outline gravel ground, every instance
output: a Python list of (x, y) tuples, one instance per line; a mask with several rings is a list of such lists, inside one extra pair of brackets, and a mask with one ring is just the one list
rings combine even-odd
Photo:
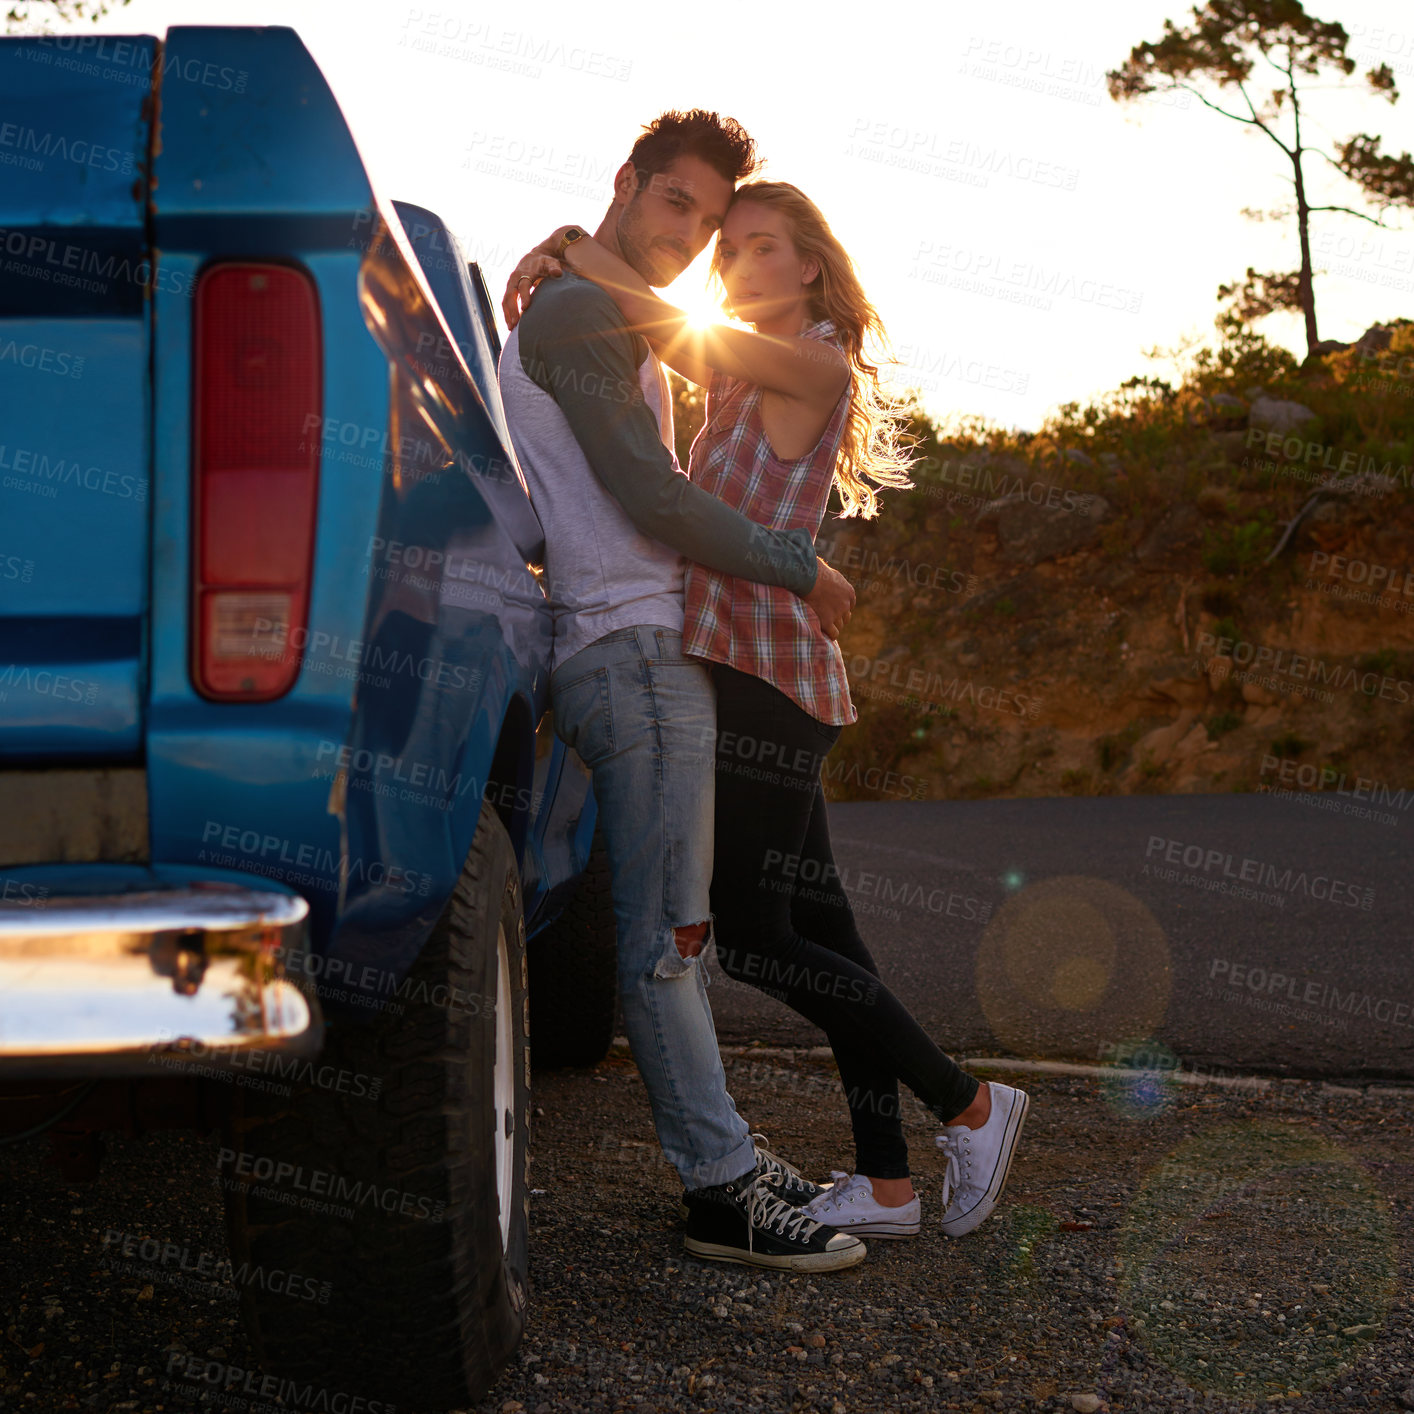
[[(995, 1215), (966, 1239), (946, 1239), (935, 1228), (942, 1167), (926, 1112), (914, 1106), (909, 1123), (925, 1233), (905, 1242), (872, 1241), (866, 1263), (838, 1275), (786, 1276), (683, 1257), (677, 1178), (659, 1157), (642, 1088), (632, 1062), (616, 1055), (594, 1070), (537, 1075), (532, 1149), (532, 1322), (521, 1351), (477, 1414), (595, 1410), (891, 1411), (896, 1410), (1240, 1410), (1275, 1401), (1297, 1411), (1414, 1409), (1410, 1266), (1414, 1157), (1409, 1094), (1276, 1081), (1267, 1088), (1131, 1086), (1099, 1078), (981, 1072), (1025, 1086), (1034, 1102), (1007, 1192)], [(225, 1256), (213, 1137), (161, 1133), (109, 1143), (109, 1159), (95, 1184), (67, 1185), (48, 1168), (43, 1138), (0, 1152), (0, 1410), (213, 1410), (165, 1382), (169, 1351), (181, 1350), (248, 1368), (254, 1362), (236, 1319), (234, 1290), (215, 1268)], [(818, 1178), (849, 1163), (848, 1125), (830, 1064), (782, 1056), (730, 1058), (728, 1079), (740, 1109), (778, 1152)], [(186, 1286), (159, 1263), (114, 1260), (110, 1230), (180, 1235)]]

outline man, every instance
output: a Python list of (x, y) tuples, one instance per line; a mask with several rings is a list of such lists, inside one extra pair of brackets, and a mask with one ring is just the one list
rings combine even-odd
[[(568, 272), (541, 287), (503, 347), (498, 376), (511, 436), (546, 536), (546, 574), (555, 623), (551, 702), (557, 732), (591, 770), (613, 877), (620, 997), (630, 1045), (647, 1091), (661, 1145), (686, 1187), (687, 1250), (697, 1256), (799, 1270), (834, 1270), (863, 1260), (865, 1245), (801, 1214), (799, 1206), (822, 1191), (755, 1145), (727, 1090), (706, 991), (704, 945), (709, 945), (715, 763), (715, 698), (708, 669), (682, 655), (684, 557), (800, 594), (832, 634), (847, 620), (854, 596), (848, 582), (818, 559), (807, 530), (778, 531), (755, 524), (688, 481), (674, 457), (671, 402), (663, 370), (643, 339), (624, 328), (619, 310), (607, 293)], [(736, 182), (756, 169), (754, 142), (733, 120), (695, 110), (666, 113), (646, 128), (615, 178), (613, 201), (594, 235), (655, 286), (668, 285), (699, 254), (724, 219)]]

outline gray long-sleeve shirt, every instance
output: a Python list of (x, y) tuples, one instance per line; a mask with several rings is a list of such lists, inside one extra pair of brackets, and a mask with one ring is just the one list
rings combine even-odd
[(684, 556), (729, 574), (809, 594), (816, 578), (814, 542), (806, 529), (776, 530), (759, 525), (690, 482), (662, 438), (663, 423), (671, 426), (671, 408), (664, 408), (659, 364), (642, 338), (627, 331), (616, 302), (595, 284), (569, 273), (543, 283), (503, 349), (497, 373), (513, 443), (546, 537), (547, 587), (555, 622), (554, 663), (558, 664), (605, 633), (642, 623), (682, 630)]

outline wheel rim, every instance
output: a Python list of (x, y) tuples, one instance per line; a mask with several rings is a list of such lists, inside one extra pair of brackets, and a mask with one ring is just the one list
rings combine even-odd
[(508, 1247), (513, 1191), (515, 1139), (515, 1097), (516, 1089), (514, 1033), (510, 984), (509, 957), (504, 925), (498, 927), (494, 1065), (493, 1070), (494, 1129), (493, 1144), (502, 1252)]

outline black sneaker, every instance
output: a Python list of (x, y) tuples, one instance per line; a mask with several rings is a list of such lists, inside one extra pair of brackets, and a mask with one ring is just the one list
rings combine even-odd
[(803, 1206), (828, 1190), (830, 1185), (818, 1185), (807, 1179), (791, 1164), (775, 1155), (765, 1147), (767, 1141), (765, 1135), (753, 1132), (750, 1137), (755, 1144), (758, 1158), (757, 1172), (764, 1177), (774, 1194), (786, 1202), (795, 1206)]
[(856, 1265), (868, 1254), (864, 1242), (818, 1222), (776, 1195), (765, 1177), (754, 1170), (731, 1182), (687, 1192), (686, 1203), (689, 1213), (684, 1244), (687, 1253), (700, 1258), (797, 1271), (832, 1271)]
[[(831, 1184), (819, 1185), (804, 1178), (795, 1167), (765, 1148), (766, 1136), (753, 1132), (750, 1136), (753, 1141), (757, 1158), (756, 1175), (763, 1178), (773, 1194), (793, 1206), (802, 1207), (829, 1190)], [(689, 1212), (686, 1202), (682, 1200), (679, 1211), (683, 1219), (688, 1219)]]

